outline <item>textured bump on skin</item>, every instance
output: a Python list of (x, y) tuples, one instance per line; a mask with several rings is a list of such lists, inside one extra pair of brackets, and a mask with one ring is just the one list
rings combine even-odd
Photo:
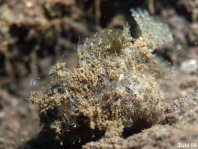
[[(137, 39), (132, 38), (129, 33), (129, 27), (125, 26), (122, 30), (104, 30), (95, 34), (92, 38), (86, 39), (84, 44), (78, 46), (77, 65), (73, 70), (68, 70), (65, 63), (58, 63), (51, 69), (50, 74), (54, 79), (58, 87), (54, 90), (52, 89), (48, 89), (40, 96), (38, 96), (39, 92), (33, 93), (31, 97), (32, 102), (37, 105), (41, 123), (47, 128), (54, 131), (59, 137), (63, 137), (69, 133), (77, 132), (75, 131), (85, 126), (91, 130), (97, 130), (105, 132), (105, 137), (116, 136), (120, 136), (122, 133), (124, 128), (132, 128), (142, 122), (146, 123), (150, 126), (158, 122), (163, 113), (163, 109), (159, 101), (162, 97), (160, 87), (166, 77), (167, 70), (165, 68), (151, 52), (160, 44), (163, 44), (171, 40), (172, 36), (167, 26), (162, 23), (155, 22), (153, 18), (145, 11), (137, 10), (139, 11), (132, 10), (133, 16), (143, 34)], [(77, 134), (73, 134), (73, 140), (78, 138)]]

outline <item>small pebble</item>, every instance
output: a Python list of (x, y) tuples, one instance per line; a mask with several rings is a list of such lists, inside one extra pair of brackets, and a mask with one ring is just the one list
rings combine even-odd
[(188, 60), (187, 60), (183, 62), (182, 63), (180, 66), (180, 70), (188, 74), (197, 73), (198, 73), (198, 61), (194, 59), (190, 59)]
[(0, 112), (0, 119), (4, 118), (5, 114), (4, 112)]

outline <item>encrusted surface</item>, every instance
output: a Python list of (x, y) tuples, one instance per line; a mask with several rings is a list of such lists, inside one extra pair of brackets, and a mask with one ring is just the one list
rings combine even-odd
[(192, 95), (184, 98), (178, 99), (173, 102), (171, 106), (170, 105), (166, 107), (165, 118), (164, 117), (165, 122), (160, 123), (164, 125), (156, 125), (151, 128), (145, 130), (140, 133), (136, 134), (125, 139), (118, 137), (104, 138), (97, 142), (91, 142), (83, 146), (84, 149), (99, 149), (128, 148), (133, 148), (137, 149), (142, 148), (153, 148), (157, 149), (159, 148), (163, 149), (180, 147), (187, 148), (191, 147), (192, 148), (196, 148), (198, 144), (198, 134), (197, 136), (198, 130), (197, 126), (198, 118), (198, 110), (197, 106), (198, 102), (198, 92), (196, 92)]

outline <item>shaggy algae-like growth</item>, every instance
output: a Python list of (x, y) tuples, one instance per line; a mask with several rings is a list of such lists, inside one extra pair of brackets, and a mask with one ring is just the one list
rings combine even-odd
[(50, 74), (54, 79), (57, 85), (45, 90), (41, 98), (39, 91), (32, 93), (31, 99), (35, 105), (37, 105), (41, 123), (48, 129), (54, 132), (58, 138), (63, 139), (70, 143), (83, 142), (96, 139), (103, 136), (107, 137), (116, 136), (121, 136), (126, 128), (128, 131), (138, 129), (138, 125), (146, 125), (142, 127), (148, 127), (158, 122), (163, 113), (163, 109), (159, 101), (162, 97), (160, 86), (166, 77), (167, 70), (152, 53), (157, 46), (172, 41), (172, 36), (167, 25), (153, 20), (146, 11), (138, 10), (132, 10), (132, 15), (138, 26), (141, 33), (140, 37), (136, 39), (130, 36), (129, 31), (129, 27), (125, 26), (123, 30), (105, 30), (95, 34), (92, 38), (86, 39), (84, 44), (78, 46), (77, 65), (73, 70), (68, 70), (65, 63), (59, 63), (52, 68)]

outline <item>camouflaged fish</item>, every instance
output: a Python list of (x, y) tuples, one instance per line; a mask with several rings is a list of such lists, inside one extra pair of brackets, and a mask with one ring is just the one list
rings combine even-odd
[(121, 29), (104, 30), (93, 35), (93, 37), (86, 39), (84, 44), (78, 46), (77, 53), (77, 66), (71, 70), (67, 68), (65, 63), (58, 63), (51, 69), (50, 74), (62, 92), (54, 92), (50, 89), (46, 89), (46, 91), (41, 93), (43, 95), (38, 97), (39, 92), (32, 93), (31, 99), (33, 103), (37, 105), (39, 114), (40, 120), (44, 127), (52, 131), (61, 139), (67, 138), (66, 143), (85, 142), (99, 138), (103, 136), (109, 137), (114, 136), (121, 136), (126, 127), (129, 130), (134, 130), (139, 124), (143, 124), (147, 127), (157, 123), (163, 112), (160, 101), (162, 94), (160, 87), (163, 83), (167, 75), (168, 70), (152, 53), (158, 46), (167, 43), (172, 40), (172, 35), (167, 25), (163, 23), (156, 21), (149, 15), (147, 11), (139, 9), (131, 9), (132, 15), (141, 33), (138, 38), (133, 38), (130, 34), (130, 27), (126, 25)]

